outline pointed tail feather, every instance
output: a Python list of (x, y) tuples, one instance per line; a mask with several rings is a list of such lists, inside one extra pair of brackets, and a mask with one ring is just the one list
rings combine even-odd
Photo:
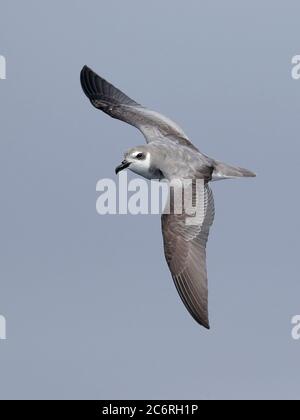
[(246, 169), (238, 167), (234, 167), (226, 164), (222, 162), (215, 161), (213, 174), (212, 176), (212, 180), (228, 179), (244, 177), (256, 177), (256, 174)]

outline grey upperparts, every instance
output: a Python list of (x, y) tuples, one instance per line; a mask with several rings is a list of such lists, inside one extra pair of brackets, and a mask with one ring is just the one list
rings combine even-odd
[[(186, 146), (200, 153), (198, 149), (193, 145), (183, 130), (172, 120), (157, 112), (146, 108), (130, 98), (121, 91), (101, 77), (88, 67), (84, 66), (81, 72), (81, 83), (83, 91), (90, 100), (93, 106), (101, 110), (112, 117), (123, 121), (139, 129), (143, 134), (148, 143), (155, 141), (159, 138), (167, 138), (178, 144)], [(246, 177), (255, 177), (254, 173), (246, 169), (238, 167), (234, 167), (218, 161), (211, 159), (213, 164), (212, 180), (217, 180), (229, 178)]]
[(81, 83), (83, 90), (94, 106), (114, 118), (121, 120), (138, 128), (143, 134), (148, 144), (148, 149), (154, 156), (153, 160), (159, 162), (159, 157), (164, 154), (163, 164), (165, 165), (165, 172), (169, 174), (168, 179), (176, 176), (182, 179), (188, 174), (193, 179), (198, 178), (204, 180), (204, 195), (201, 203), (197, 203), (201, 208), (204, 217), (197, 224), (187, 225), (185, 212), (179, 215), (174, 213), (162, 215), (162, 228), (165, 256), (176, 287), (183, 302), (194, 319), (204, 327), (209, 329), (208, 308), (208, 296), (206, 258), (206, 245), (209, 233), (214, 217), (214, 205), (213, 194), (207, 182), (222, 179), (244, 177), (254, 177), (254, 173), (245, 169), (231, 166), (208, 157), (200, 152), (190, 141), (182, 129), (173, 121), (158, 113), (142, 106), (130, 98), (118, 89), (85, 66), (81, 72)]

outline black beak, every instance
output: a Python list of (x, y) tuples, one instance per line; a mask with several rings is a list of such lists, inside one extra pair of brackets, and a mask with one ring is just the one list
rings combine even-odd
[(121, 171), (125, 169), (130, 166), (130, 162), (129, 162), (125, 160), (124, 159), (120, 165), (116, 167), (115, 172), (117, 174)]

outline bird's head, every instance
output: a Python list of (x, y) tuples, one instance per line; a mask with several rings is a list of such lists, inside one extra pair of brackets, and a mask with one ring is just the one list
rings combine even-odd
[(124, 154), (124, 158), (121, 164), (117, 166), (115, 170), (116, 174), (125, 169), (128, 168), (135, 173), (142, 176), (146, 178), (151, 178), (151, 156), (150, 152), (147, 148), (147, 146), (141, 146), (132, 148)]

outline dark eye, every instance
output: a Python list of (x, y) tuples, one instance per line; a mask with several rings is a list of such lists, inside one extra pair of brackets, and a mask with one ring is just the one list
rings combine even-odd
[(140, 159), (144, 159), (144, 154), (142, 153), (138, 153), (136, 156), (136, 158), (142, 160)]

